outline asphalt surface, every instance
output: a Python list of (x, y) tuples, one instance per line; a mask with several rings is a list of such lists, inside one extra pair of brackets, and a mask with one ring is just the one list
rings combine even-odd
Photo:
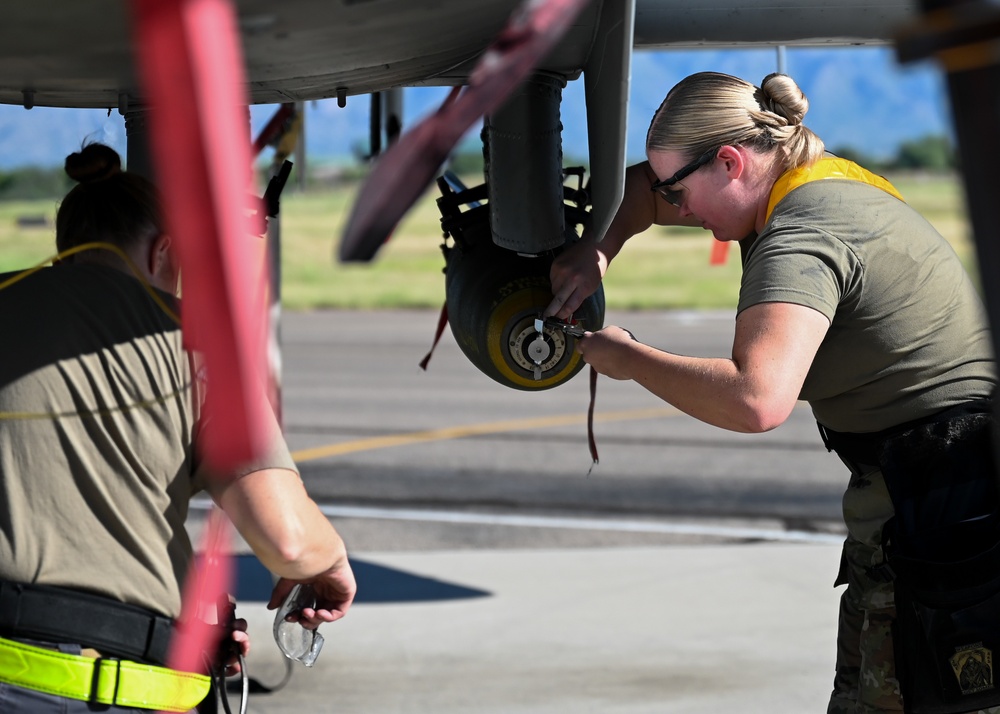
[[(832, 681), (838, 592), (832, 586), (839, 560), (841, 494), (847, 478), (843, 465), (823, 448), (807, 406), (797, 407), (785, 425), (765, 435), (734, 434), (696, 422), (630, 383), (599, 379), (594, 433), (601, 461), (592, 467), (585, 421), (589, 392), (585, 375), (545, 392), (518, 391), (496, 384), (470, 364), (446, 331), (425, 372), (417, 366), (430, 348), (438, 316), (431, 311), (287, 313), (282, 320), (284, 426), (305, 483), (347, 542), (359, 582), (359, 597), (346, 620), (321, 629), (327, 640), (316, 667), (287, 666), (271, 637), (272, 614), (264, 609), (271, 578), (239, 546), (238, 614), (250, 620), (253, 646), (247, 669), (263, 690), (249, 695), (247, 712), (629, 712), (823, 712)], [(645, 342), (686, 355), (729, 356), (734, 316), (723, 313), (610, 313), (607, 322), (626, 326)]]

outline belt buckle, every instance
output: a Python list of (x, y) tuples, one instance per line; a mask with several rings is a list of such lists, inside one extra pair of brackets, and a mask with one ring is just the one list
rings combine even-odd
[[(111, 658), (99, 657), (94, 662), (94, 667), (90, 694), (88, 699), (88, 703), (98, 703), (109, 704), (113, 706), (116, 704), (121, 672), (121, 660), (117, 658)], [(114, 662), (115, 679), (111, 702), (99, 702), (99, 688), (101, 677), (102, 665), (106, 662)]]

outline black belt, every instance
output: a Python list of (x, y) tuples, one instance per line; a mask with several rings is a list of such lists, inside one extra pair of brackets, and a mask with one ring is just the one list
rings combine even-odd
[(828, 451), (835, 451), (839, 456), (852, 462), (877, 466), (880, 462), (880, 455), (883, 443), (888, 439), (922, 425), (934, 423), (965, 415), (990, 412), (992, 408), (992, 400), (982, 399), (957, 405), (927, 417), (903, 423), (878, 432), (854, 433), (834, 431), (817, 422), (821, 437)]
[(74, 643), (99, 650), (103, 655), (161, 665), (165, 664), (173, 628), (172, 619), (145, 609), (92, 594), (56, 587), (16, 583), (0, 580), (0, 636), (40, 640), (57, 643)]

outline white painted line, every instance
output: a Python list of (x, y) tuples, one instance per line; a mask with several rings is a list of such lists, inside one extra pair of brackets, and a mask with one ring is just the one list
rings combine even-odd
[[(845, 535), (804, 531), (738, 527), (630, 520), (478, 513), (474, 512), (320, 505), (320, 510), (328, 517), (374, 519), (463, 524), (621, 532), (705, 536), (744, 540), (761, 540), (783, 542), (800, 542), (822, 544), (843, 544)], [(212, 501), (197, 499), (191, 502), (191, 507), (206, 510), (212, 506)]]

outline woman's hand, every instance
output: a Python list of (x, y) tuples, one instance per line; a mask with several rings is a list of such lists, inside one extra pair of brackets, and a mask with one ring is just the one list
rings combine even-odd
[(355, 578), (349, 563), (346, 558), (325, 572), (307, 581), (296, 581), (283, 578), (278, 581), (273, 590), (267, 609), (277, 609), (294, 586), (300, 582), (309, 586), (316, 598), (316, 607), (305, 607), (289, 615), (307, 629), (316, 629), (322, 624), (339, 620), (345, 616), (353, 601), (357, 590)]
[(224, 642), (228, 655), (223, 663), (225, 667), (224, 673), (226, 677), (238, 675), (242, 671), (239, 661), (241, 656), (245, 659), (250, 650), (250, 640), (247, 630), (247, 621), (242, 618), (237, 618), (232, 621), (232, 628), (229, 634), (229, 642)]
[(586, 299), (598, 289), (608, 266), (608, 258), (598, 245), (585, 237), (565, 250), (554, 260), (550, 270), (551, 289), (554, 298), (544, 312), (544, 316), (554, 316), (563, 320), (569, 320)]
[(596, 332), (587, 332), (577, 343), (577, 350), (583, 357), (597, 372), (613, 379), (624, 380), (633, 379), (631, 359), (633, 348), (639, 344), (631, 332), (623, 328), (615, 326), (608, 326)]

